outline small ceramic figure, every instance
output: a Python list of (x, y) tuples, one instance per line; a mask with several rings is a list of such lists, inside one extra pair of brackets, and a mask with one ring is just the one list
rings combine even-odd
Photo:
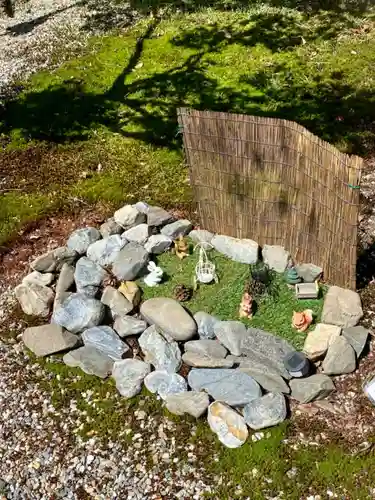
[(242, 298), (239, 309), (239, 317), (242, 318), (246, 318), (251, 319), (252, 317), (252, 304), (253, 300), (251, 294), (249, 293), (249, 289), (250, 285), (248, 282), (245, 287), (245, 290), (243, 295)]
[(158, 286), (162, 279), (163, 274), (163, 270), (160, 267), (156, 266), (155, 262), (151, 261), (150, 261), (147, 267), (148, 271), (150, 271), (150, 273), (144, 278), (144, 282), (147, 286), (151, 287)]
[(285, 279), (288, 285), (294, 285), (300, 283), (301, 283), (302, 279), (298, 275), (296, 268), (293, 266), (291, 267), (289, 267), (285, 272)]
[(307, 309), (302, 312), (293, 312), (292, 325), (293, 328), (297, 329), (298, 332), (302, 332), (306, 331), (309, 327), (313, 320), (313, 311), (309, 309)]
[(189, 247), (187, 242), (185, 238), (180, 234), (178, 238), (174, 242), (174, 248), (173, 250), (176, 255), (179, 259), (182, 259), (189, 255)]

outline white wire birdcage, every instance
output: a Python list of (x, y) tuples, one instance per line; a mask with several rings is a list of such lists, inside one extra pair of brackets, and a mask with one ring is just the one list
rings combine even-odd
[[(206, 250), (200, 242), (195, 246), (194, 251), (199, 246), (199, 259), (197, 264), (195, 268), (195, 282), (199, 282), (204, 284), (208, 284), (213, 281), (218, 282), (218, 278), (216, 272), (216, 267), (214, 263), (209, 260), (207, 255)], [(213, 246), (205, 242), (206, 249), (208, 245), (211, 247)]]

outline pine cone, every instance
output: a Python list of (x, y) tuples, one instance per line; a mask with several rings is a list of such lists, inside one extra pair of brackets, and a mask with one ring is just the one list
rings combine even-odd
[(193, 294), (193, 291), (191, 287), (188, 287), (182, 284), (178, 285), (174, 288), (174, 293), (176, 300), (182, 302), (190, 300)]

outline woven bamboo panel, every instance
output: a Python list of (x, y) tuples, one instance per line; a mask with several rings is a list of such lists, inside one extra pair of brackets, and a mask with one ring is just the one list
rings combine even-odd
[(290, 251), (296, 262), (313, 263), (323, 267), (325, 280), (333, 284), (354, 289), (356, 284), (357, 234), (360, 177), (363, 160), (359, 157), (343, 154), (296, 123), (279, 119), (233, 114), (191, 110), (180, 107), (177, 114), (183, 135), (184, 145), (195, 200), (202, 227), (216, 233), (255, 240), (260, 244), (274, 244), (283, 246)]

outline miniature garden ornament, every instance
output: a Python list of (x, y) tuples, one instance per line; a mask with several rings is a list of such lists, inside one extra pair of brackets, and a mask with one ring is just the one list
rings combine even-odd
[(292, 324), (293, 328), (297, 329), (298, 332), (302, 332), (306, 331), (309, 327), (313, 320), (313, 311), (309, 309), (307, 309), (302, 312), (293, 312)]
[(178, 240), (177, 238), (174, 242), (174, 248), (173, 250), (177, 257), (182, 260), (184, 258), (189, 255), (189, 247), (186, 239), (180, 234)]
[(251, 319), (252, 317), (252, 306), (253, 300), (251, 294), (249, 293), (250, 287), (250, 282), (247, 282), (245, 288), (240, 305), (239, 312), (239, 317), (242, 318), (246, 318)]
[(302, 279), (299, 276), (295, 267), (289, 267), (285, 272), (285, 278), (286, 282), (290, 285), (295, 285), (301, 283)]
[(163, 270), (160, 267), (156, 266), (155, 262), (151, 261), (150, 261), (147, 267), (147, 268), (150, 273), (144, 278), (144, 282), (147, 286), (152, 287), (158, 286), (162, 279), (163, 274)]
[[(195, 269), (195, 278), (194, 280), (196, 289), (198, 283), (208, 284), (214, 281), (218, 284), (218, 277), (217, 277), (215, 264), (208, 259), (206, 251), (204, 247), (201, 243), (198, 243), (194, 249), (194, 250), (199, 246), (199, 259)], [(208, 243), (204, 243), (204, 245), (208, 246)]]

